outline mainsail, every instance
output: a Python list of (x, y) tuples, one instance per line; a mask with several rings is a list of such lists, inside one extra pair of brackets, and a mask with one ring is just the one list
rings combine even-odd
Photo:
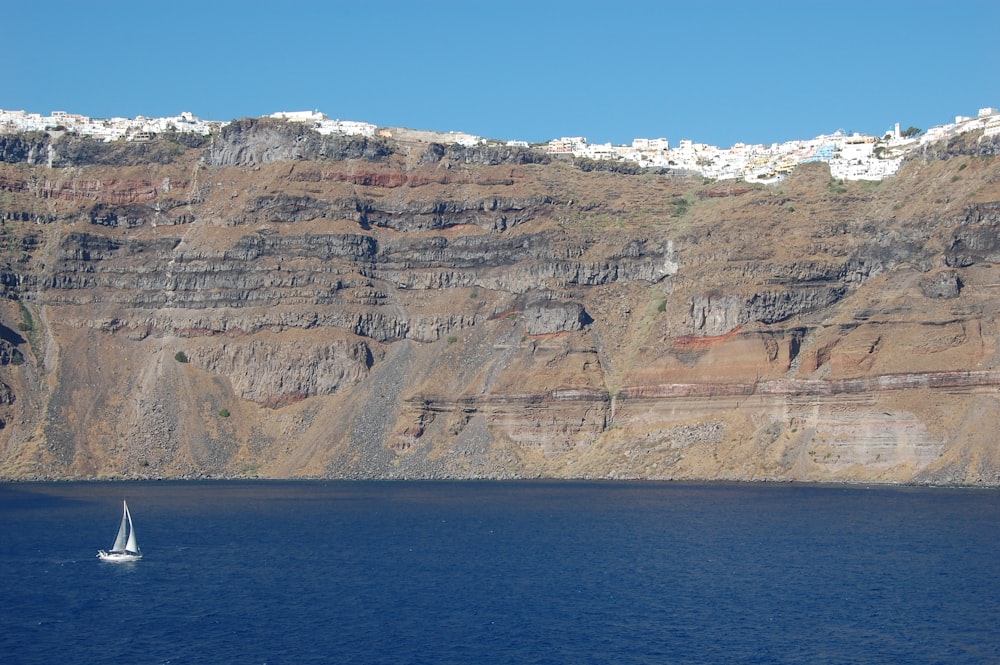
[(126, 543), (133, 546), (135, 545), (134, 536), (129, 537), (130, 525), (131, 520), (129, 514), (127, 504), (123, 501), (124, 506), (122, 519), (115, 539), (110, 551), (114, 552), (123, 551), (127, 547)]
[[(125, 546), (125, 551), (138, 553), (139, 551), (136, 540), (135, 531), (133, 527), (131, 517), (126, 503), (124, 510), (128, 523), (128, 534), (127, 543)], [(121, 531), (120, 530), (119, 535), (116, 539), (120, 538)]]

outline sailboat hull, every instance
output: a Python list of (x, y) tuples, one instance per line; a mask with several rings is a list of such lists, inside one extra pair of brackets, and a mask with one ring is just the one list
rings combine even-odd
[(130, 552), (111, 552), (100, 550), (97, 555), (101, 560), (115, 563), (122, 562), (127, 562), (140, 560), (143, 556), (141, 554)]

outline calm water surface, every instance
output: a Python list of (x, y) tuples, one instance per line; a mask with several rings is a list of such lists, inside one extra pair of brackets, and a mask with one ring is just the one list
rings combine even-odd
[[(0, 484), (0, 663), (470, 663), (998, 663), (1000, 657), (1000, 491), (839, 486), (552, 483), (150, 482), (137, 483)], [(136, 564), (104, 564), (94, 555), (113, 541), (124, 498), (128, 500), (145, 558)]]

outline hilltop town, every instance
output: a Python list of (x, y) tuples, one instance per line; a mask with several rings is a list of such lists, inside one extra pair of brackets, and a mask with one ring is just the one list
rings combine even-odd
[[(630, 145), (592, 144), (584, 137), (563, 137), (533, 146), (551, 154), (598, 161), (631, 163), (643, 168), (691, 172), (716, 180), (742, 179), (751, 182), (771, 183), (780, 181), (802, 163), (827, 162), (833, 178), (845, 180), (881, 180), (895, 174), (907, 154), (939, 139), (981, 129), (986, 137), (1000, 133), (1000, 113), (993, 107), (980, 108), (975, 117), (957, 116), (954, 122), (923, 131), (913, 128), (902, 131), (898, 123), (881, 137), (854, 133), (848, 135), (840, 131), (806, 140), (796, 140), (768, 145), (738, 143), (727, 149), (683, 139), (673, 148), (666, 138), (635, 138)], [(202, 120), (188, 112), (165, 118), (126, 118), (94, 119), (57, 110), (48, 115), (0, 109), (0, 134), (36, 131), (63, 131), (104, 141), (143, 141), (165, 132), (186, 132), (208, 136), (227, 123)], [(471, 146), (495, 141), (461, 132), (443, 133), (379, 127), (370, 123), (332, 119), (320, 111), (274, 112), (270, 118), (307, 124), (320, 134), (396, 138), (417, 136), (422, 140)], [(510, 140), (502, 143), (512, 146), (532, 147), (525, 141)]]

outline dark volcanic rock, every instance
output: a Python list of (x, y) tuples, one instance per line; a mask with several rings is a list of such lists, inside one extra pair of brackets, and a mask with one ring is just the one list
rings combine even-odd
[(923, 294), (929, 298), (948, 299), (956, 298), (960, 295), (962, 284), (959, 274), (954, 270), (943, 270), (922, 280), (920, 286)]
[(360, 159), (374, 162), (386, 159), (393, 153), (392, 145), (385, 139), (334, 135), (325, 137), (302, 123), (262, 118), (239, 120), (224, 126), (220, 134), (207, 149), (204, 156), (206, 164), (223, 167), (250, 166), (285, 161), (325, 159), (333, 160)]

